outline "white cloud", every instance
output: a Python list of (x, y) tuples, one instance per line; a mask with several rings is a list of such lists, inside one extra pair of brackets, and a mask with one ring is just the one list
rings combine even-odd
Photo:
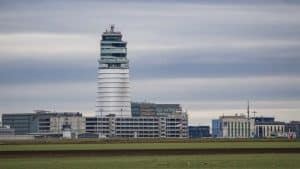
[(88, 57), (96, 57), (99, 52), (99, 44), (97, 36), (92, 36), (85, 34), (66, 34), (44, 33), (17, 33), (15, 34), (0, 34), (0, 59), (2, 60), (9, 59), (13, 58), (6, 58), (11, 55), (15, 56), (14, 60), (15, 59), (25, 58), (53, 60), (78, 59), (76, 56), (81, 55)]

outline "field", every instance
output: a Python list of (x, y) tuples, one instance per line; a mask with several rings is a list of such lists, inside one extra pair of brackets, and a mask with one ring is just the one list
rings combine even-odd
[(296, 169), (300, 168), (300, 141), (227, 141), (183, 142), (167, 141), (165, 142), (153, 142), (149, 143), (143, 142), (132, 142), (128, 143), (112, 142), (83, 142), (59, 142), (61, 143), (49, 142), (38, 143), (32, 142), (23, 143), (17, 142), (0, 142), (0, 168), (7, 169), (27, 169), (25, 168), (36, 169), (40, 168), (49, 169), (112, 169), (116, 168), (129, 169), (138, 169), (147, 168), (164, 169), (168, 168), (177, 169), (191, 168), (216, 169), (233, 169), (237, 168), (256, 169), (266, 169), (270, 168), (275, 169)]
[(268, 168), (277, 169), (299, 169), (299, 164), (300, 154), (279, 154), (275, 155), (271, 154), (260, 154), (248, 155), (202, 155), (170, 156), (132, 156), (128, 157), (124, 156), (104, 157), (82, 157), (46, 158), (22, 158), (0, 159), (0, 168), (3, 169), (54, 169), (118, 169), (116, 168), (125, 169), (167, 169), (165, 168), (176, 169), (192, 168), (203, 169), (270, 169)]
[(107, 150), (138, 149), (198, 149), (206, 148), (204, 149), (217, 148), (300, 148), (300, 141), (238, 141), (213, 141), (185, 142), (181, 142), (180, 140), (170, 141), (165, 141), (148, 143), (150, 142), (126, 142), (122, 143), (116, 142), (97, 142), (93, 141), (85, 142), (40, 142), (37, 143), (33, 142), (29, 142), (25, 144), (18, 142), (0, 142), (0, 151), (23, 151), (32, 150), (36, 151), (53, 150)]

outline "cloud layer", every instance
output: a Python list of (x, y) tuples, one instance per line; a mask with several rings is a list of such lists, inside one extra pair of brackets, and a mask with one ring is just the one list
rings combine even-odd
[(257, 108), (262, 114), (273, 115), (283, 120), (296, 119), (300, 120), (299, 114), (300, 108), (298, 104), (300, 100), (300, 55), (300, 4), (296, 1), (261, 1), (241, 2), (237, 3), (229, 0), (200, 2), (196, 1), (127, 1), (71, 1), (67, 0), (59, 1), (37, 1), (33, 0), (24, 2), (0, 1), (0, 112), (6, 113), (13, 112), (29, 112), (34, 109), (44, 108), (65, 111), (80, 111), (92, 113), (95, 109), (96, 74), (100, 35), (110, 23), (115, 23), (117, 28), (123, 33), (125, 39), (128, 43), (128, 56), (130, 60), (130, 67), (132, 83), (132, 99), (138, 101), (150, 101), (170, 103), (181, 103), (189, 111), (191, 124), (208, 124), (210, 119), (226, 113), (245, 113), (245, 102), (249, 99), (253, 101), (253, 107)]

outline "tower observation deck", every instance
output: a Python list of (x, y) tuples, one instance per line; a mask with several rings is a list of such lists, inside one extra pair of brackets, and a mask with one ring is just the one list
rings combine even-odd
[(99, 62), (97, 82), (97, 108), (96, 112), (98, 116), (103, 116), (111, 114), (115, 114), (117, 116), (131, 116), (131, 112), (129, 80), (129, 62), (127, 58), (127, 47), (126, 49), (127, 42), (123, 41), (121, 32), (116, 32), (114, 29), (114, 25), (110, 25), (110, 30), (103, 31), (100, 47), (101, 45), (101, 52), (100, 57), (98, 61)]

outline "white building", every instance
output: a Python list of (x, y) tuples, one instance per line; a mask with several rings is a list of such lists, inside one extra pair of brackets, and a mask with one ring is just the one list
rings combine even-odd
[(221, 134), (223, 138), (248, 138), (253, 137), (255, 133), (254, 124), (254, 120), (252, 119), (248, 119), (246, 116), (242, 115), (237, 115), (233, 116), (222, 116), (220, 117), (221, 129), (222, 134)]
[(50, 118), (50, 132), (57, 133), (61, 133), (66, 128), (70, 129), (72, 132), (81, 133), (85, 132), (85, 123), (84, 119), (81, 114), (82, 113), (53, 113), (52, 117), (51, 115)]
[(126, 49), (127, 42), (123, 41), (121, 32), (115, 32), (113, 24), (108, 32), (107, 30), (102, 34), (101, 47), (101, 56), (99, 60), (98, 75), (98, 80), (97, 103), (97, 109), (96, 111), (98, 116), (102, 116), (111, 114), (115, 114), (116, 116), (120, 116), (131, 117), (130, 87), (129, 89), (129, 62), (127, 58), (127, 47)]
[(279, 137), (286, 137), (285, 128), (285, 123), (283, 122), (273, 122), (269, 123), (265, 122), (266, 123), (259, 123), (255, 124), (256, 137), (261, 138)]

